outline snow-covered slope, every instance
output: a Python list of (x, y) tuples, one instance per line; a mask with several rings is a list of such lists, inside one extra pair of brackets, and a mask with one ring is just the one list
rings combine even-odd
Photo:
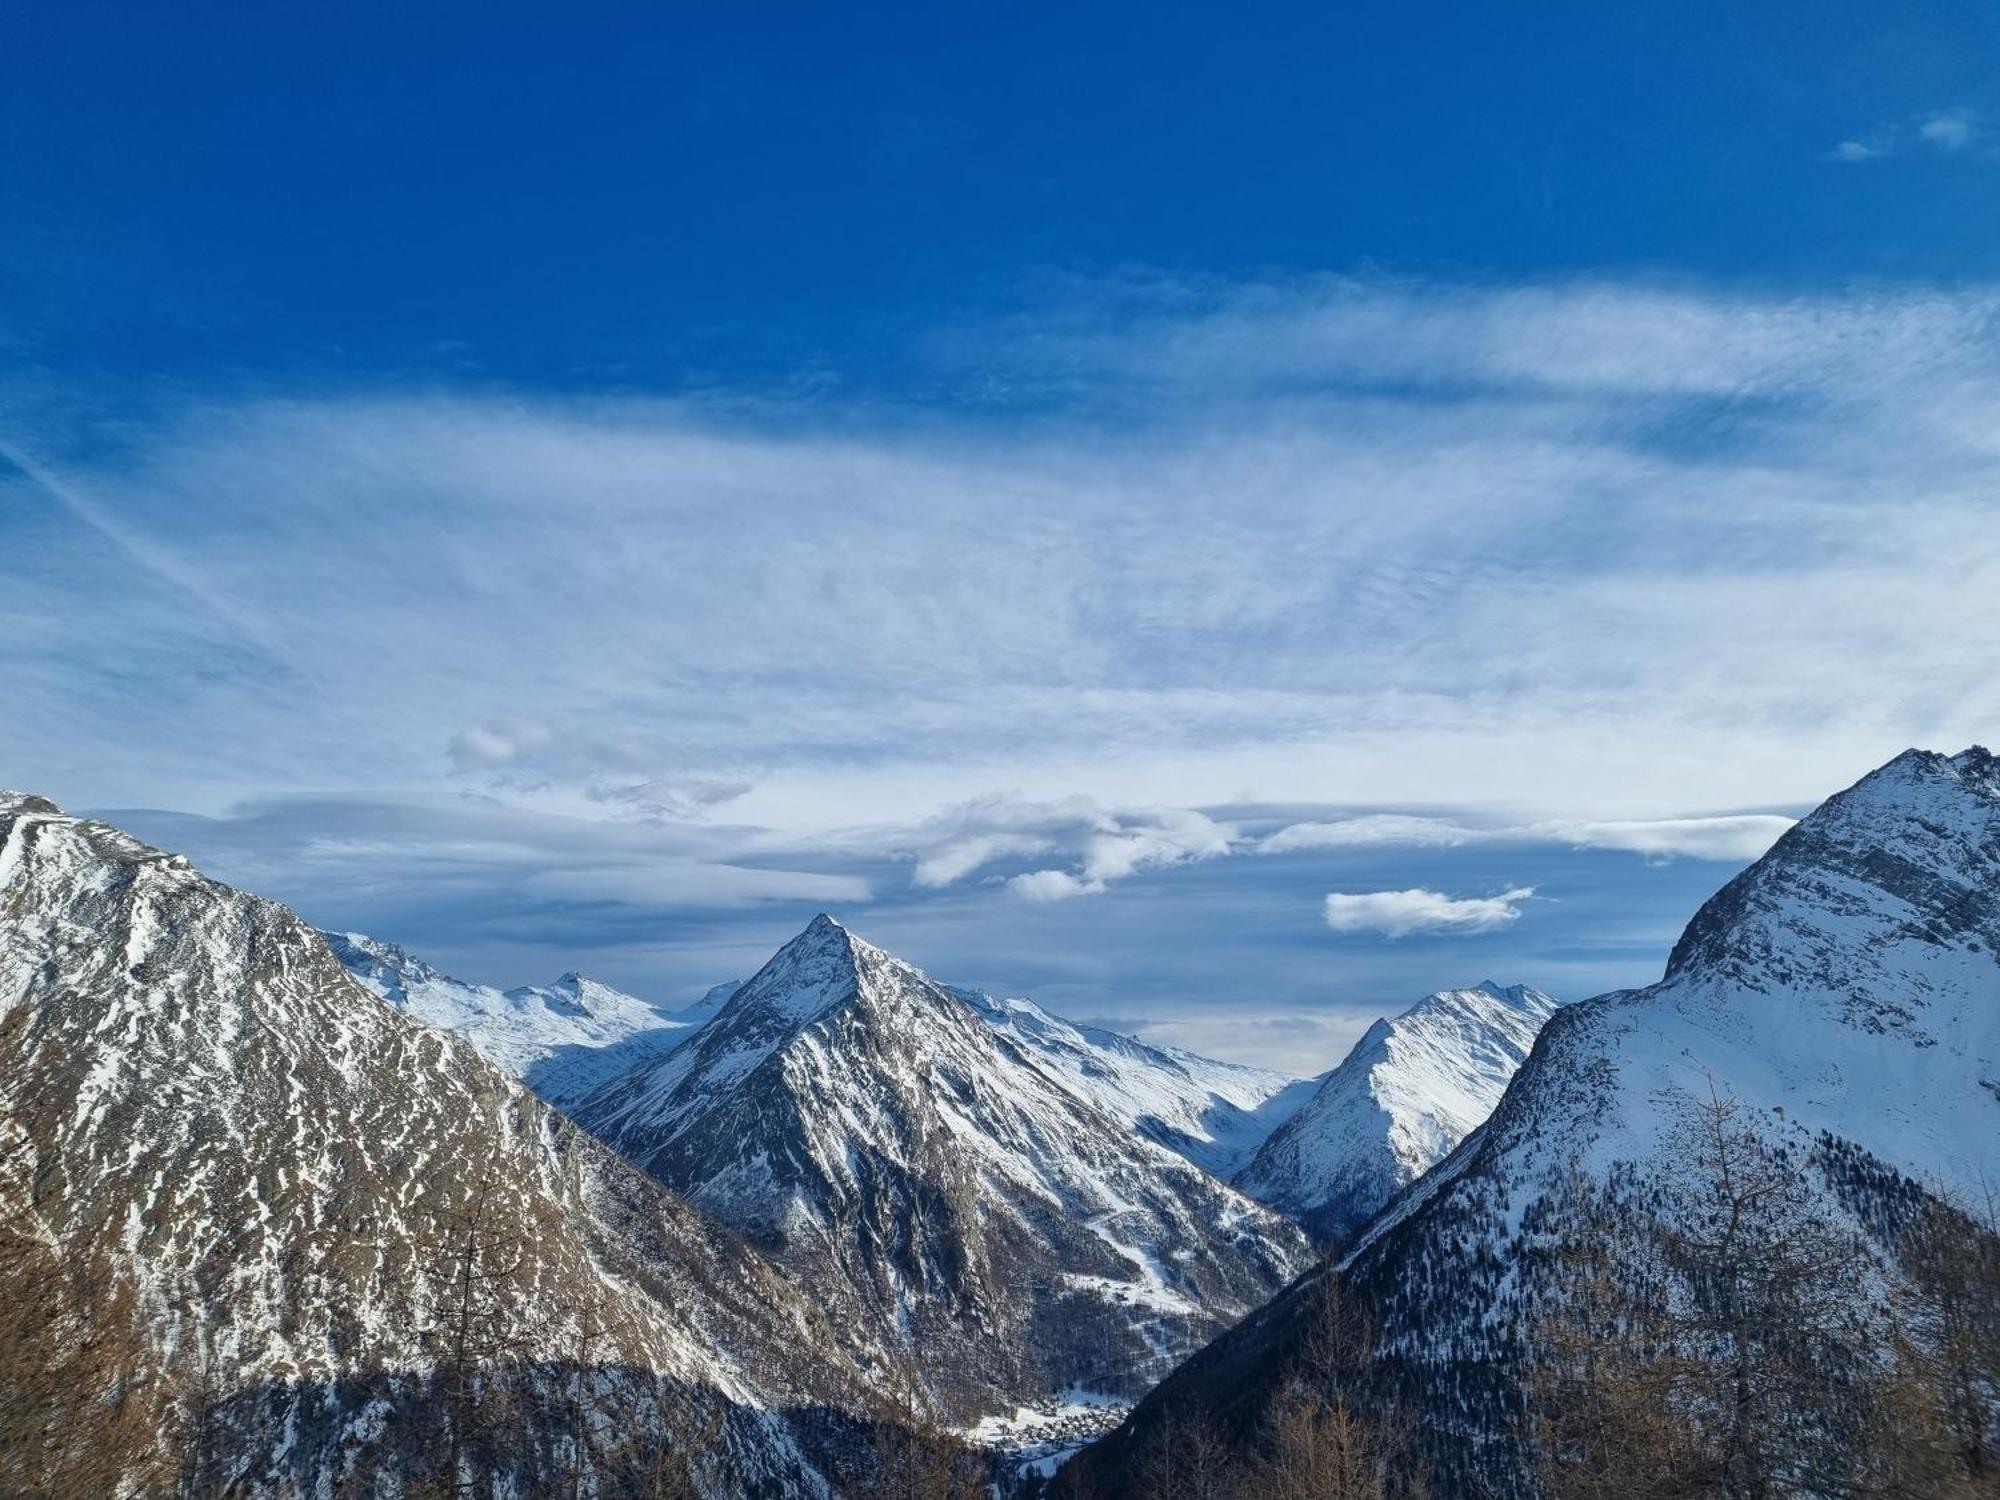
[(1074, 1385), (1136, 1394), (1190, 1344), (1256, 1305), (1310, 1261), (1309, 1246), (1296, 1229), (1080, 1094), (1071, 1075), (966, 999), (822, 916), (783, 949), (685, 1047), (610, 1084), (576, 1106), (578, 1119), (625, 1155), (763, 1245), (802, 1277), (831, 1313), (914, 1350), (951, 1408), (970, 1417), (1005, 1410)]
[(320, 933), (348, 971), (386, 1001), (426, 1025), (462, 1034), (491, 1062), (561, 1107), (640, 1063), (669, 1053), (718, 1011), (737, 985), (718, 985), (693, 1006), (673, 1011), (572, 972), (547, 985), (503, 990), (453, 979), (397, 946), (357, 933)]
[(1181, 1049), (1158, 1047), (1116, 1032), (1062, 1020), (1022, 998), (997, 999), (983, 992), (951, 989), (1011, 1041), (1032, 1054), (1082, 1098), (1214, 1174), (1226, 1178), (1246, 1162), (1262, 1142), (1296, 1113), (1319, 1083), (1272, 1070), (1214, 1060)]
[[(352, 980), (315, 932), (286, 909), (203, 878), (183, 860), (33, 798), (0, 792), (0, 1221), (12, 1229), (0, 1303), (50, 1298), (86, 1324), (96, 1377), (145, 1392), (172, 1388), (206, 1368), (242, 1464), (214, 1488), (256, 1494), (376, 1493), (378, 1472), (419, 1475), (439, 1458), (437, 1363), (451, 1315), (447, 1270), (479, 1203), (479, 1267), (518, 1262), (507, 1275), (478, 1284), (478, 1340), (498, 1382), (560, 1379), (581, 1319), (595, 1329), (588, 1356), (606, 1409), (637, 1429), (666, 1401), (677, 1423), (721, 1411), (718, 1460), (741, 1493), (822, 1494), (808, 1444), (823, 1440), (826, 1423), (796, 1427), (786, 1412), (857, 1406), (867, 1392), (841, 1331), (748, 1246), (579, 1133), (456, 1036), (417, 1025)], [(517, 1453), (548, 1435), (516, 1422), (505, 1437)], [(102, 1350), (133, 1341), (126, 1374)]]
[[(1896, 1274), (1885, 1228), (1906, 1221), (1911, 1201), (1938, 1186), (1980, 1203), (2000, 1167), (2000, 759), (1977, 747), (1953, 756), (1911, 750), (1824, 804), (1702, 907), (1679, 940), (1660, 983), (1563, 1008), (1550, 1020), (1489, 1121), (1373, 1221), (1337, 1272), (1375, 1314), (1384, 1378), (1415, 1400), (1441, 1482), (1508, 1489), (1524, 1470), (1511, 1374), (1522, 1366), (1537, 1307), (1560, 1293), (1546, 1249), (1576, 1229), (1579, 1180), (1605, 1203), (1667, 1211), (1690, 1174), (1685, 1129), (1713, 1089), (1736, 1101), (1741, 1117), (1807, 1167), (1818, 1219), (1872, 1242), (1888, 1277)], [(1306, 1279), (1205, 1351), (1147, 1401), (1153, 1411), (1191, 1399), (1251, 1423), (1289, 1361), (1316, 1278)], [(1112, 1484), (1145, 1410), (1081, 1465)], [(1878, 1294), (1856, 1288), (1858, 1313), (1880, 1306)]]
[(1433, 1167), (1489, 1116), (1559, 1002), (1529, 986), (1498, 987), (1489, 981), (1472, 988), (1436, 991), (1396, 1017), (1375, 1022), (1299, 1111), (1265, 1141), (1234, 1181), (1244, 1192), (1300, 1221), (1325, 1242), (1338, 1244), (1351, 1236), (1401, 1188)]

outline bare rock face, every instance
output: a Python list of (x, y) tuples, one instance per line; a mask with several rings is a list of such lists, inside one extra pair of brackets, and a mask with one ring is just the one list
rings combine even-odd
[(941, 1396), (961, 1415), (995, 1411), (1072, 1386), (1137, 1395), (1189, 1347), (1262, 1302), (1310, 1262), (1309, 1245), (1293, 1225), (1238, 1193), (1094, 1098), (1057, 1054), (995, 1022), (991, 1001), (949, 989), (821, 916), (736, 992), (712, 1022), (668, 1059), (638, 1069), (579, 1103), (576, 1117), (602, 1140), (759, 1245), (806, 1283), (831, 1316), (914, 1352)]
[[(205, 879), (183, 860), (31, 797), (0, 793), (0, 1214), (12, 1233), (0, 1303), (41, 1307), (51, 1348), (100, 1350), (92, 1394), (149, 1395), (144, 1446), (185, 1448), (190, 1425), (227, 1427), (228, 1443), (195, 1436), (228, 1470), (205, 1478), (251, 1494), (394, 1493), (395, 1476), (434, 1479), (452, 1419), (487, 1462), (549, 1472), (562, 1462), (562, 1401), (581, 1400), (629, 1430), (682, 1434), (716, 1482), (747, 1494), (821, 1494), (822, 1448), (836, 1437), (815, 1413), (864, 1407), (870, 1394), (841, 1327), (744, 1243), (578, 1132), (456, 1036), (417, 1025), (353, 980), (317, 934), (288, 910)], [(477, 1278), (470, 1332), (485, 1373), (474, 1394), (441, 1390), (454, 1329), (455, 1267), (468, 1258)], [(473, 1420), (512, 1392), (534, 1395), (522, 1421)], [(128, 1473), (159, 1457), (134, 1450)]]

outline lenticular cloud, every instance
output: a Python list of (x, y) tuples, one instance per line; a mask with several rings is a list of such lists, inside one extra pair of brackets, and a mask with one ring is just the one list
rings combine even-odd
[(1519, 919), (1519, 904), (1534, 896), (1534, 887), (1514, 887), (1492, 897), (1458, 898), (1423, 888), (1355, 893), (1332, 893), (1325, 898), (1325, 921), (1334, 931), (1351, 933), (1374, 932), (1393, 938), (1429, 931), (1470, 933), (1495, 929)]

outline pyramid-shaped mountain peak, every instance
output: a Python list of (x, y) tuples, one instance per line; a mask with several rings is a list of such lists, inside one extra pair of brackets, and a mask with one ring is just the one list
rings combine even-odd
[(944, 992), (921, 971), (852, 933), (830, 915), (821, 913), (783, 947), (731, 997), (723, 1012), (741, 1018), (758, 1017), (766, 1026), (773, 1018), (787, 1025), (801, 1025), (844, 1004), (868, 1001), (886, 989), (903, 990), (915, 985)]

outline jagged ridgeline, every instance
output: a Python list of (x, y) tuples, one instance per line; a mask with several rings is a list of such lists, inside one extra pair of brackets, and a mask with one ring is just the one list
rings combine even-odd
[(521, 1477), (518, 1493), (550, 1493), (582, 1461), (605, 1492), (669, 1493), (690, 1467), (711, 1494), (811, 1495), (853, 1432), (832, 1414), (874, 1405), (843, 1326), (736, 1238), (583, 1135), (454, 1035), (416, 1025), (354, 982), (314, 932), (284, 907), (237, 892), (104, 825), (65, 816), (43, 800), (0, 794), (0, 1460), (0, 1494), (109, 1495), (122, 1483), (145, 1493), (450, 1493), (452, 1464)]
[(1266, 1139), (1234, 1180), (1239, 1189), (1301, 1222), (1330, 1250), (1340, 1247), (1406, 1185), (1431, 1169), (1487, 1118), (1559, 1002), (1531, 986), (1500, 987), (1488, 981), (1472, 988), (1435, 992), (1396, 1017), (1376, 1021), (1303, 1107)]
[(693, 1006), (677, 1009), (659, 1006), (572, 971), (547, 984), (504, 990), (454, 979), (397, 946), (360, 933), (320, 933), (350, 973), (381, 998), (421, 1023), (463, 1035), (490, 1061), (565, 1111), (578, 1099), (631, 1068), (670, 1053), (710, 1019), (738, 986), (718, 985)]
[[(1066, 1475), (1114, 1497), (1182, 1493), (1199, 1473), (1323, 1494), (1337, 1470), (1271, 1460), (1338, 1435), (1337, 1410), (1396, 1414), (1363, 1443), (1358, 1468), (1425, 1476), (1437, 1494), (1623, 1495), (1641, 1490), (1566, 1489), (1548, 1454), (1601, 1458), (1605, 1432), (1625, 1434), (1663, 1484), (1714, 1466), (1778, 1463), (1606, 1416), (1728, 1405), (1701, 1382), (1744, 1331), (1718, 1332), (1718, 1287), (1740, 1302), (1746, 1222), (1768, 1240), (1757, 1294), (1784, 1311), (1757, 1349), (1763, 1401), (1812, 1415), (1779, 1422), (1794, 1493), (1942, 1494), (1986, 1436), (2000, 1295), (1979, 1204), (2000, 1171), (2000, 770), (1981, 752), (1902, 756), (1813, 814), (1696, 915), (1657, 985), (1568, 1008), (1525, 986), (1442, 991), (1370, 1031), (1342, 1067), (1311, 1083), (1156, 1048), (937, 981), (821, 917), (749, 980), (674, 1012), (574, 976), (518, 992), (458, 984), (387, 944), (324, 934), (117, 831), (0, 793), (0, 1493), (451, 1493), (458, 1472), (528, 1493), (862, 1494), (885, 1477), (964, 1488), (969, 1473), (938, 1430), (1074, 1393), (1135, 1397), (1191, 1347), (1237, 1321)], [(1889, 1412), (1904, 1433), (1941, 1433), (1939, 1468), (1857, 1476), (1853, 1432)], [(1549, 1393), (1606, 1361), (1602, 1329), (1638, 1330), (1654, 1356), (1593, 1393), (1578, 1427)], [(1274, 1206), (1348, 1249), (1337, 1272), (1312, 1271), (1309, 1242)], [(1946, 1366), (1957, 1405), (1937, 1417)]]
[(1378, 1424), (1365, 1456), (1441, 1495), (1991, 1495), (2000, 1382), (2000, 1252), (1991, 1210), (2000, 1154), (2000, 760), (1978, 747), (1955, 756), (1909, 751), (1820, 807), (1699, 910), (1655, 986), (1571, 1005), (1551, 1018), (1490, 1120), (1365, 1227), (1338, 1269), (1312, 1274), (1195, 1357), (1064, 1475), (1076, 1492), (1144, 1496), (1160, 1453), (1184, 1469), (1198, 1446), (1219, 1444), (1238, 1471), (1271, 1479), (1274, 1456), (1327, 1450), (1339, 1414), (1359, 1410)]
[(1031, 1004), (943, 986), (821, 917), (746, 984), (720, 986), (691, 1010), (671, 1011), (576, 976), (511, 992), (458, 983), (387, 943), (311, 930), (286, 909), (205, 879), (180, 859), (30, 797), (0, 799), (0, 1086), (8, 1333), (7, 1493), (65, 1473), (86, 1488), (193, 1464), (176, 1482), (251, 1490), (446, 1485), (453, 1469), (546, 1481), (585, 1468), (609, 1494), (634, 1474), (697, 1471), (722, 1492), (791, 1494), (855, 1473), (855, 1452), (913, 1379), (923, 1426), (1008, 1415), (1021, 1404), (1137, 1397), (1182, 1355), (1275, 1293), (1313, 1257), (1299, 1229), (1222, 1181), (1310, 1096), (1315, 1085), (1066, 1023)]
[[(1123, 1106), (1094, 1097), (1064, 1058), (1083, 1044), (1050, 1018), (948, 988), (822, 915), (737, 991), (711, 1023), (663, 1061), (638, 1068), (577, 1103), (577, 1119), (620, 1152), (771, 1253), (841, 1322), (880, 1332), (884, 1357), (910, 1357), (956, 1420), (1079, 1386), (1136, 1398), (1185, 1351), (1263, 1302), (1311, 1261), (1310, 1247), (1295, 1225), (1238, 1193), (1155, 1136), (1189, 1150), (1205, 1146), (1185, 1095), (1203, 1087), (1174, 1059), (1129, 1060)], [(1158, 1115), (1179, 1114), (1181, 1129), (1140, 1130), (1133, 1110), (1141, 1061), (1152, 1077)]]
[[(747, 984), (718, 986), (692, 1011), (669, 1010), (578, 977), (505, 992), (452, 979), (396, 946), (355, 934), (327, 935), (336, 955), (389, 1004), (467, 1037), (494, 1062), (583, 1118), (619, 1148), (784, 1260), (857, 1326), (880, 1330), (883, 1357), (924, 1367), (934, 1392), (960, 1416), (1003, 1414), (1083, 1386), (1098, 1400), (1137, 1396), (1197, 1340), (1233, 1319), (1301, 1257), (1297, 1238), (1211, 1179), (1233, 1172), (1248, 1195), (1334, 1238), (1352, 1231), (1485, 1118), (1556, 1002), (1534, 988), (1485, 985), (1433, 994), (1370, 1029), (1339, 1068), (1315, 1080), (1215, 1060), (1057, 1018), (1033, 1003), (940, 984), (821, 916)], [(978, 1321), (938, 1323), (953, 1307), (974, 1309)], [(1067, 1224), (1038, 1210), (1062, 1204)]]

